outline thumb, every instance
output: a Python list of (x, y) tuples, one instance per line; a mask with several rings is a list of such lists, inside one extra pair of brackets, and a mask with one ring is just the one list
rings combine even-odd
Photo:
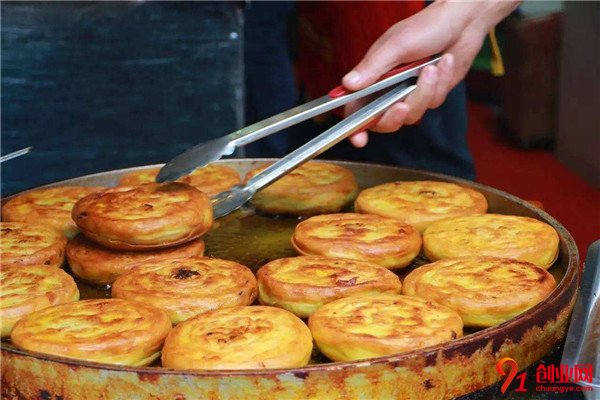
[(342, 82), (346, 88), (354, 91), (362, 89), (374, 83), (385, 73), (400, 63), (402, 60), (400, 49), (395, 45), (384, 35), (374, 43), (361, 61), (355, 66), (353, 70), (348, 73), (343, 77)]

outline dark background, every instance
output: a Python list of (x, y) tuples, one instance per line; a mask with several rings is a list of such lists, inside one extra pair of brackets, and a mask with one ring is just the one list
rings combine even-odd
[(132, 166), (164, 162), (202, 140), (223, 135), (241, 127), (243, 118), (242, 15), (237, 3), (184, 2), (180, 3), (162, 2), (1, 2), (2, 66), (1, 92), (2, 122), (2, 155), (29, 146), (35, 146), (30, 154), (3, 164), (1, 186), (3, 196), (34, 186), (90, 173)]

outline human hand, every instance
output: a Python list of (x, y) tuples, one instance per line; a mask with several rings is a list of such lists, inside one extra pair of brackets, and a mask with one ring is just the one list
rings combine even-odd
[[(413, 124), (419, 121), (427, 109), (437, 108), (443, 103), (448, 93), (465, 77), (489, 30), (518, 7), (519, 1), (503, 1), (459, 2), (438, 0), (420, 12), (394, 25), (375, 42), (354, 69), (344, 76), (342, 82), (345, 87), (353, 91), (362, 89), (374, 83), (385, 73), (399, 64), (413, 61), (437, 54), (444, 53), (441, 60), (434, 66), (428, 66), (423, 69), (417, 81), (417, 87), (404, 102), (397, 103), (383, 114), (376, 125), (368, 130), (384, 133), (395, 132), (402, 126)], [(368, 140), (367, 131), (357, 133), (349, 138), (355, 147), (364, 147)], [(346, 105), (345, 112), (347, 116), (365, 104), (357, 101)]]

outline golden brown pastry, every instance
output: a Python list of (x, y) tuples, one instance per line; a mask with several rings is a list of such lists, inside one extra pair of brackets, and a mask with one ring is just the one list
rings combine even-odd
[(532, 218), (517, 216), (493, 214), (460, 217), (434, 223), (426, 229), (423, 236), (424, 252), (428, 259), (432, 261), (448, 258), (471, 256), (486, 256), (516, 259), (522, 261), (530, 262), (545, 269), (549, 268), (557, 258), (559, 239), (557, 232), (550, 225)]
[(401, 283), (397, 275), (387, 269), (376, 264), (360, 261), (340, 259), (317, 256), (301, 256), (274, 260), (261, 267), (257, 273), (260, 303), (283, 308), (304, 319), (325, 304), (343, 297), (358, 295), (366, 295), (384, 293), (400, 293)]
[(304, 255), (318, 255), (330, 257), (358, 260), (370, 262), (392, 269), (402, 268), (410, 264), (415, 257), (419, 254), (421, 246), (421, 236), (413, 227), (394, 219), (372, 215), (349, 213), (340, 213), (312, 217), (298, 224), (292, 238), (292, 244), (298, 252)]
[(97, 285), (112, 284), (117, 277), (129, 271), (138, 264), (142, 263), (155, 262), (203, 255), (205, 247), (203, 239), (197, 239), (178, 246), (163, 249), (140, 252), (112, 250), (101, 246), (87, 239), (83, 235), (79, 235), (68, 242), (66, 249), (67, 260), (73, 274), (85, 281)]
[(212, 206), (207, 195), (191, 186), (181, 183), (172, 182), (164, 184), (147, 184), (133, 188), (119, 187), (92, 194), (76, 202), (72, 213), (73, 219), (86, 237), (106, 247), (123, 250), (147, 250), (175, 246), (198, 238), (211, 228), (213, 220)]
[(47, 307), (63, 303), (79, 300), (79, 292), (76, 284), (71, 276), (61, 269), (37, 265), (32, 265), (25, 267), (13, 265), (0, 268), (0, 311), (1, 333), (2, 338), (9, 336), (15, 323), (24, 316)]
[(162, 355), (162, 363), (164, 367), (179, 369), (256, 369), (301, 367), (308, 363), (312, 349), (312, 339), (309, 329), (300, 319), (291, 313), (282, 309), (264, 306), (249, 306), (245, 307), (232, 307), (220, 309), (201, 314), (176, 326), (166, 339)]
[(392, 294), (382, 294), (371, 296), (353, 296), (340, 299), (325, 305), (311, 315), (308, 324), (316, 345), (323, 354), (334, 361), (349, 361), (377, 357), (414, 350), (442, 343), (462, 336), (463, 324), (460, 317), (455, 311), (433, 302), (414, 297)]
[(34, 190), (16, 196), (7, 202), (2, 208), (2, 220), (6, 222), (20, 222), (35, 223), (55, 228), (60, 231), (69, 238), (74, 237), (78, 231), (77, 227), (71, 217), (71, 212), (74, 205), (79, 199), (103, 189), (99, 187), (67, 186), (58, 187)]
[[(197, 169), (188, 175), (184, 176), (176, 181), (192, 186), (205, 193), (210, 197), (230, 189), (234, 186), (240, 184), (241, 178), (237, 171), (224, 165), (217, 164), (213, 164)], [(119, 186), (127, 186), (131, 187), (149, 183), (154, 183), (160, 168), (152, 168), (132, 172), (123, 176), (119, 182)]]
[(484, 214), (487, 210), (487, 200), (481, 193), (475, 190), (452, 183), (433, 181), (397, 181), (376, 186), (361, 191), (355, 202), (355, 208), (357, 212), (395, 218), (411, 225), (421, 232), (433, 222), (449, 218), (467, 215)]
[(477, 327), (489, 327), (499, 324), (520, 314), (542, 301), (556, 286), (555, 280), (549, 272), (530, 263), (503, 258), (481, 257), (466, 257), (438, 261), (415, 269), (404, 280), (403, 294), (437, 302), (458, 312), (466, 326)]
[[(321, 162), (311, 161), (294, 170), (287, 175), (255, 194), (251, 202), (258, 210), (272, 214), (290, 214), (302, 216), (338, 212), (350, 203), (356, 196), (358, 188), (355, 178), (351, 171), (338, 165)], [(259, 172), (267, 167), (263, 166), (252, 170), (246, 176), (246, 182)]]
[(257, 296), (257, 286), (256, 279), (250, 269), (236, 262), (206, 257), (191, 257), (193, 258), (155, 261), (151, 260), (140, 263), (134, 270), (117, 278), (112, 287), (112, 297), (142, 302), (156, 306), (166, 311), (173, 324), (177, 324), (201, 313), (219, 308), (237, 306), (244, 306), (252, 304)]
[(16, 324), (11, 334), (12, 343), (22, 349), (69, 358), (117, 365), (140, 366), (148, 365), (159, 356), (161, 345), (171, 329), (171, 323), (165, 312), (153, 306), (119, 299), (94, 299), (63, 304), (43, 309), (21, 318)]
[(3, 267), (9, 265), (19, 265), (23, 266), (36, 265), (42, 265), (50, 267), (61, 267), (64, 261), (67, 239), (62, 233), (55, 229), (41, 225), (21, 222), (0, 222), (0, 265)]

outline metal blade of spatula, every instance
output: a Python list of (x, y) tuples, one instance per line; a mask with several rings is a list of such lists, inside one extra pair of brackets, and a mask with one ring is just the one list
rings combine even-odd
[(589, 247), (587, 256), (584, 265), (584, 269), (579, 290), (579, 295), (575, 304), (568, 333), (566, 339), (561, 364), (567, 365), (574, 370), (579, 367), (578, 373), (569, 379), (580, 385), (592, 387), (591, 391), (582, 391), (587, 399), (597, 399), (596, 395), (600, 389), (600, 239)]
[(19, 157), (28, 153), (33, 147), (31, 146), (5, 155), (0, 157), (0, 163)]

